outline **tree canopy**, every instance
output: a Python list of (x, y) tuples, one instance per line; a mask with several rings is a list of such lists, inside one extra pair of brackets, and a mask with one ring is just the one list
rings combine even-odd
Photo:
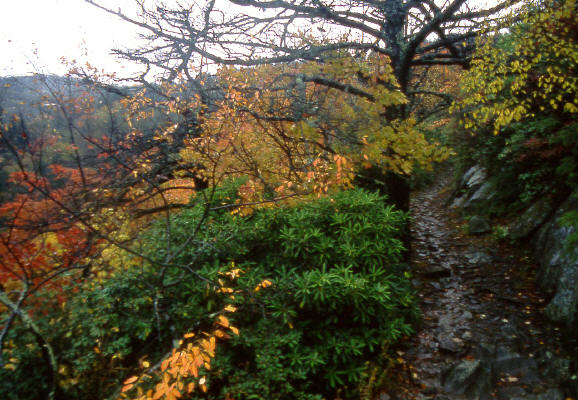
[(211, 64), (222, 65), (250, 66), (307, 60), (322, 61), (335, 50), (345, 50), (361, 59), (371, 53), (387, 57), (390, 61), (399, 88), (405, 95), (419, 95), (419, 83), (413, 80), (416, 67), (439, 65), (468, 65), (473, 47), (473, 40), (483, 29), (497, 20), (501, 12), (516, 4), (513, 0), (502, 1), (491, 7), (483, 8), (463, 0), (437, 2), (426, 0), (404, 0), (370, 1), (347, 0), (339, 1), (248, 0), (165, 3), (136, 1), (137, 15), (130, 15), (105, 2), (93, 0), (84, 0), (142, 29), (145, 45), (136, 49), (118, 49), (114, 52), (123, 58), (143, 64), (146, 68), (141, 77), (145, 78), (151, 72), (160, 71), (161, 76), (170, 80), (180, 75), (192, 80), (196, 73)]

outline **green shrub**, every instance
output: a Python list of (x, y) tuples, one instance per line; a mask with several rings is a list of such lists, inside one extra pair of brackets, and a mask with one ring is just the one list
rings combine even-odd
[[(202, 255), (193, 249), (180, 257), (180, 263), (218, 267), (233, 261), (245, 272), (237, 282), (243, 293), (234, 299), (240, 310), (234, 317), (234, 324), (241, 329), (241, 335), (221, 348), (215, 361), (211, 397), (220, 398), (229, 392), (237, 399), (266, 398), (313, 398), (331, 393), (337, 388), (347, 385), (354, 388), (365, 367), (365, 362), (386, 343), (392, 343), (411, 332), (410, 324), (418, 315), (407, 274), (400, 264), (403, 247), (397, 236), (405, 220), (405, 216), (384, 203), (381, 196), (359, 190), (340, 193), (330, 198), (320, 199), (290, 207), (260, 209), (249, 217), (239, 218), (224, 212), (211, 214), (202, 232), (203, 242), (217, 237)], [(178, 232), (177, 239), (188, 237), (187, 227), (193, 227), (201, 214), (200, 209), (181, 213), (174, 222), (173, 235)], [(265, 278), (274, 283), (273, 287), (255, 293), (251, 290)], [(151, 253), (165, 256), (161, 248), (156, 248)], [(173, 245), (178, 248), (183, 244), (177, 240)]]
[[(171, 261), (172, 268), (146, 264), (129, 268), (102, 282), (93, 281), (80, 288), (69, 287), (68, 301), (38, 320), (59, 357), (62, 398), (104, 399), (113, 397), (122, 381), (135, 373), (145, 356), (153, 364), (163, 358), (183, 332), (210, 330), (215, 313), (229, 303), (239, 308), (229, 319), (240, 331), (240, 335), (220, 344), (209, 377), (206, 398), (223, 399), (228, 392), (236, 399), (319, 399), (334, 395), (338, 389), (348, 388), (344, 394), (353, 397), (368, 360), (375, 358), (382, 348), (411, 333), (411, 323), (419, 316), (408, 274), (401, 262), (403, 246), (397, 237), (406, 220), (405, 215), (386, 205), (382, 197), (358, 189), (290, 206), (265, 208), (246, 216), (232, 215), (229, 208), (207, 212), (201, 199), (190, 209), (172, 217), (169, 247), (165, 220), (143, 234), (141, 242), (148, 256), (162, 262)], [(10, 380), (0, 383), (0, 392), (11, 392), (19, 399), (36, 398), (43, 378), (27, 371), (41, 370), (39, 350), (28, 345), (33, 340), (16, 325), (7, 341), (19, 362), (10, 373), (20, 379), (18, 388)], [(228, 270), (232, 261), (244, 272), (231, 284), (236, 291), (234, 301), (217, 292), (220, 273)], [(211, 203), (214, 208), (233, 201), (234, 184), (217, 192)], [(255, 291), (255, 287), (265, 279), (271, 280), (272, 286)]]

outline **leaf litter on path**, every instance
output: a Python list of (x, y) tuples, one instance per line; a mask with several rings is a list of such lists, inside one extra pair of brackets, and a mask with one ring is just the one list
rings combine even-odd
[[(509, 393), (516, 393), (521, 400), (552, 390), (560, 392), (556, 383), (542, 374), (538, 367), (540, 354), (548, 352), (560, 353), (561, 339), (558, 329), (543, 319), (545, 300), (534, 284), (535, 265), (528, 249), (510, 247), (502, 243), (496, 243), (490, 235), (470, 236), (463, 231), (463, 223), (449, 207), (451, 171), (445, 170), (435, 184), (414, 193), (411, 204), (411, 232), (412, 238), (411, 259), (423, 314), (423, 321), (416, 334), (403, 343), (397, 354), (404, 361), (397, 364), (398, 389), (388, 394), (391, 399), (415, 400), (436, 399), (508, 399)], [(476, 362), (476, 371), (462, 383), (463, 393), (447, 393), (444, 388), (453, 388), (454, 382), (447, 383), (452, 369), (461, 368), (467, 370), (467, 363)]]

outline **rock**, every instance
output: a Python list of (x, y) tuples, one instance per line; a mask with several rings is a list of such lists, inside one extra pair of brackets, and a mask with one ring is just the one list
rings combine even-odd
[(445, 391), (454, 394), (464, 394), (468, 386), (471, 385), (475, 378), (476, 374), (481, 367), (482, 363), (480, 360), (472, 360), (470, 361), (464, 361), (452, 367), (443, 378), (443, 387)]
[(513, 375), (520, 376), (523, 383), (528, 384), (532, 384), (539, 381), (537, 373), (537, 364), (535, 360), (523, 357), (519, 354), (506, 347), (498, 346), (495, 355), (495, 359), (492, 363), (493, 370), (496, 374)]
[(507, 338), (514, 339), (520, 336), (520, 332), (519, 331), (514, 324), (508, 323), (507, 323), (503, 325), (501, 329), (500, 329), (503, 336), (503, 337)]
[(486, 182), (476, 190), (468, 199), (462, 206), (463, 210), (467, 212), (476, 211), (485, 205), (491, 199), (496, 196), (497, 192), (494, 184), (490, 182)]
[(438, 320), (438, 324), (442, 333), (451, 334), (452, 328), (452, 324), (455, 322), (454, 319), (447, 315), (441, 315)]
[(495, 348), (494, 355), (495, 360), (499, 361), (504, 360), (519, 358), (520, 358), (520, 354), (513, 349), (512, 347), (505, 345), (498, 344)]
[(448, 277), (444, 277), (439, 280), (442, 285), (446, 287), (447, 287), (452, 284), (452, 278)]
[(564, 393), (559, 389), (551, 389), (546, 392), (542, 394), (537, 395), (536, 400), (564, 400), (565, 398)]
[(439, 334), (436, 338), (438, 341), (440, 350), (442, 350), (453, 353), (461, 353), (464, 348), (464, 341), (460, 338), (444, 334)]
[(484, 168), (478, 165), (473, 165), (475, 166), (470, 167), (462, 176), (459, 183), (459, 188), (464, 188), (469, 179), (479, 170)]
[(542, 373), (547, 377), (558, 383), (563, 383), (567, 381), (571, 378), (571, 362), (569, 359), (561, 358), (557, 356), (550, 352), (546, 352), (543, 356), (540, 357), (539, 362), (541, 369)]
[(503, 400), (511, 400), (514, 398), (523, 398), (527, 394), (523, 387), (514, 386), (512, 387), (507, 387), (499, 388), (497, 391), (497, 395), (498, 399)]
[(572, 326), (577, 317), (578, 295), (577, 291), (578, 281), (578, 268), (568, 270), (559, 280), (559, 284), (557, 292), (546, 308), (545, 311), (546, 316), (552, 321), (566, 323), (571, 326)]
[(468, 254), (465, 256), (471, 264), (487, 264), (491, 263), (494, 259), (494, 257), (493, 257), (487, 253), (483, 252), (475, 252)]
[(463, 196), (456, 198), (453, 200), (450, 206), (452, 208), (461, 208), (467, 200), (467, 195), (463, 195)]
[(529, 207), (509, 228), (509, 237), (515, 240), (518, 240), (529, 236), (546, 221), (548, 217), (554, 210), (554, 201), (549, 197), (547, 196), (542, 198)]
[(495, 344), (488, 343), (484, 342), (481, 342), (476, 346), (475, 351), (475, 355), (476, 357), (485, 361), (492, 360), (494, 359), (496, 351), (496, 347)]
[(468, 190), (480, 185), (486, 178), (487, 174), (486, 170), (482, 167), (478, 165), (475, 165), (468, 170), (463, 176), (460, 182), (460, 188)]
[(539, 230), (535, 240), (535, 251), (540, 264), (537, 276), (538, 283), (545, 292), (553, 295), (552, 299), (546, 308), (546, 314), (551, 320), (565, 324), (571, 330), (576, 330), (576, 322), (578, 318), (578, 247), (570, 251), (566, 246), (568, 237), (575, 232), (575, 228), (559, 226), (558, 219), (565, 213), (572, 210), (578, 211), (578, 198), (570, 196), (561, 206), (550, 220)]
[(462, 208), (474, 191), (483, 183), (486, 178), (487, 174), (486, 170), (482, 167), (478, 165), (474, 165), (465, 172), (457, 185), (455, 193), (455, 197), (449, 207), (456, 208)]
[(412, 279), (411, 282), (413, 287), (417, 289), (423, 288), (422, 287), (423, 285), (421, 281), (417, 279)]
[(489, 365), (483, 361), (477, 360), (468, 361), (467, 360), (460, 363), (454, 366), (443, 375), (442, 380), (443, 389), (450, 394), (460, 395), (464, 395), (469, 399), (487, 399), (491, 398), (490, 393), (492, 385), (491, 372)]
[(430, 286), (437, 290), (440, 290), (441, 288), (441, 287), (440, 283), (436, 282), (430, 282)]
[(504, 346), (497, 346), (495, 354), (495, 359), (493, 363), (493, 367), (498, 374), (503, 373), (516, 373), (517, 371), (523, 363), (523, 360), (519, 354)]
[(482, 234), (491, 231), (491, 226), (489, 222), (486, 218), (479, 216), (473, 216), (470, 220), (468, 224), (468, 230), (470, 234)]
[(391, 400), (391, 396), (385, 393), (381, 393), (383, 394), (380, 394), (379, 400)]

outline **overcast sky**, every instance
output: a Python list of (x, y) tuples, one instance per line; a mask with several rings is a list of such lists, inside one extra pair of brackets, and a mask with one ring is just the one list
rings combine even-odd
[[(94, 66), (107, 72), (115, 72), (122, 77), (138, 71), (135, 66), (118, 60), (109, 53), (112, 47), (133, 47), (136, 43), (137, 32), (135, 27), (81, 0), (0, 0), (0, 76), (29, 74), (36, 72), (63, 74), (68, 69), (60, 63), (60, 58), (76, 59), (80, 63), (89, 62)], [(113, 9), (121, 8), (124, 12), (134, 11), (134, 0), (100, 0)], [(488, 3), (493, 4), (496, 0), (469, 0), (470, 4), (478, 7)]]
[[(108, 72), (115, 72), (125, 75), (129, 66), (120, 64), (109, 52), (112, 47), (121, 47), (135, 43), (136, 32), (133, 27), (80, 0), (0, 0), (0, 75), (18, 75), (36, 72), (56, 73), (61, 74), (66, 72), (66, 68), (61, 65), (60, 60), (62, 56), (82, 62), (88, 61), (95, 66), (104, 69)], [(129, 7), (133, 0), (116, 0), (115, 5), (124, 9)], [(83, 55), (86, 51), (88, 56)]]

